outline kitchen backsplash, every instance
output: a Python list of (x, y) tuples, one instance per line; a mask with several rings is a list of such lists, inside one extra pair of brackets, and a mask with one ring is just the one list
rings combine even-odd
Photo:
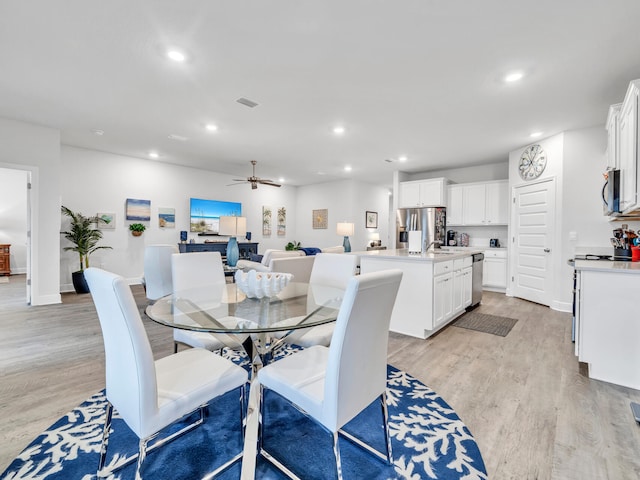
[(507, 247), (507, 240), (508, 230), (507, 226), (495, 226), (491, 227), (477, 226), (462, 226), (458, 227), (447, 227), (447, 230), (453, 230), (459, 233), (467, 233), (469, 236), (469, 247), (490, 247), (490, 239), (495, 238), (499, 239), (500, 245), (502, 247)]

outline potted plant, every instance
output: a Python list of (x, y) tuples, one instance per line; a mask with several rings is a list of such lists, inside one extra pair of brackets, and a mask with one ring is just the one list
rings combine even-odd
[(144, 224), (138, 223), (134, 223), (129, 225), (129, 229), (131, 230), (133, 236), (141, 236), (144, 231), (146, 230), (146, 226)]
[(295, 239), (293, 242), (289, 242), (285, 247), (285, 250), (288, 251), (292, 251), (299, 250), (301, 246), (300, 242), (296, 242)]
[(110, 249), (113, 247), (97, 245), (103, 235), (101, 231), (97, 229), (97, 223), (103, 220), (96, 216), (87, 217), (78, 212), (74, 212), (63, 205), (61, 208), (63, 214), (69, 217), (71, 221), (69, 230), (61, 232), (67, 240), (71, 242), (73, 246), (64, 247), (63, 250), (77, 252), (79, 256), (80, 269), (76, 272), (72, 272), (72, 280), (76, 293), (89, 293), (89, 289), (84, 277), (84, 269), (89, 267), (89, 255), (99, 249)]

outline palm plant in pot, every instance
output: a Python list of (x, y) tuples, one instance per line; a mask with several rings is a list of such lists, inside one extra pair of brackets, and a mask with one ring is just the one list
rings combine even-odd
[(65, 247), (62, 250), (77, 252), (79, 256), (80, 270), (72, 272), (72, 280), (76, 293), (89, 293), (89, 289), (84, 277), (84, 269), (89, 267), (89, 255), (99, 249), (110, 249), (113, 247), (97, 245), (102, 238), (103, 234), (96, 226), (102, 219), (96, 216), (87, 217), (78, 212), (74, 212), (67, 207), (63, 206), (61, 208), (63, 215), (67, 216), (71, 219), (69, 230), (60, 233), (74, 245)]

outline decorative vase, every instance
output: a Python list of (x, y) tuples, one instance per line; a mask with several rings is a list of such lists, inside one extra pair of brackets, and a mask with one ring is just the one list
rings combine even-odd
[(227, 265), (231, 267), (235, 267), (239, 259), (239, 249), (236, 237), (230, 237), (227, 245), (226, 254)]
[(293, 280), (293, 275), (289, 273), (269, 272), (257, 272), (253, 270), (246, 272), (238, 270), (234, 277), (238, 287), (247, 297), (260, 299), (272, 297), (277, 295)]
[(83, 294), (90, 293), (89, 287), (84, 276), (84, 271), (80, 271), (72, 272), (72, 280), (74, 288), (77, 294)]
[(139, 231), (132, 231), (132, 235), (136, 237), (137, 237), (141, 236), (143, 232)]

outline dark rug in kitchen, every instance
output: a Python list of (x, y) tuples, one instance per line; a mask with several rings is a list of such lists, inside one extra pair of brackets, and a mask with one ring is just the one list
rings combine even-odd
[(517, 319), (486, 314), (473, 311), (464, 314), (464, 315), (451, 324), (454, 326), (505, 337), (511, 330), (516, 323)]

